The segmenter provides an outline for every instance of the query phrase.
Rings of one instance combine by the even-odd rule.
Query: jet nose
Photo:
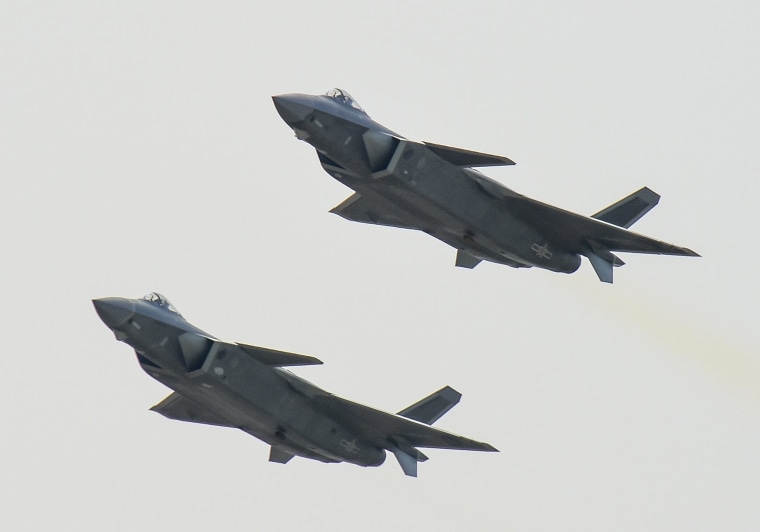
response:
[[[280,95],[272,97],[275,106],[279,114],[286,123],[291,126],[303,121],[313,111],[312,107],[304,102],[302,95],[294,94],[288,94],[286,95]]]
[[[93,299],[93,304],[97,313],[101,319],[109,328],[113,330],[123,325],[134,316],[134,305],[133,301],[127,299],[115,297]]]

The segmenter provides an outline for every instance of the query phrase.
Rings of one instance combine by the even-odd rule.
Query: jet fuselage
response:
[[[212,412],[218,419],[214,424],[236,427],[277,448],[296,455],[325,462],[347,462],[363,466],[378,466],[385,460],[385,450],[364,442],[362,438],[325,413],[315,409],[307,396],[294,390],[295,385],[307,393],[325,392],[284,369],[260,363],[235,344],[222,343],[190,324],[178,314],[147,301],[121,298],[104,298],[93,301],[98,313],[119,339],[135,349],[140,365],[149,375],[199,406],[203,411]],[[288,373],[284,379],[277,372]]]
[[[601,281],[611,283],[613,267],[625,264],[612,251],[699,256],[691,250],[649,238],[626,229],[657,204],[660,196],[645,187],[590,217],[579,215],[526,197],[485,176],[473,167],[515,164],[509,158],[429,143],[408,140],[372,120],[349,94],[334,88],[325,95],[288,94],[272,97],[277,111],[299,138],[314,147],[324,171],[357,192],[331,211],[349,220],[423,231],[457,249],[456,266],[474,268],[482,259],[518,268],[533,266],[555,272],[572,273],[579,268],[582,255],[587,257]]]
[[[471,168],[457,166],[443,159],[425,144],[407,140],[374,121],[365,114],[324,96],[289,94],[274,97],[275,104],[284,120],[294,129],[296,136],[314,147],[326,172],[364,197],[379,203],[394,205],[403,211],[404,221],[409,228],[419,229],[460,250],[466,250],[475,257],[516,267],[534,266],[558,272],[570,273],[577,270],[581,261],[579,254],[562,250],[562,243],[553,241],[508,211],[499,200],[503,192],[515,193]]]

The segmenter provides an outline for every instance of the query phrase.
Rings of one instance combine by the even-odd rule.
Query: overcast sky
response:
[[[760,8],[753,2],[658,1],[634,2],[378,2],[126,2],[4,2],[0,8],[0,240],[2,248],[3,422],[0,512],[6,530],[455,530],[756,530],[760,528],[760,370],[757,273],[760,112]],[[485,173],[522,193],[579,213],[593,213],[646,184],[663,196],[659,206],[634,226],[643,234],[696,250],[703,259],[625,254],[612,286],[600,283],[586,260],[573,276],[483,263],[472,271],[454,268],[455,250],[424,234],[347,222],[327,211],[352,193],[321,170],[312,148],[296,139],[277,114],[269,96],[288,92],[320,93],[337,86],[349,91],[374,119],[406,137],[505,155],[518,164]],[[139,297],[151,290],[165,294],[189,321],[223,339],[318,356],[325,364],[295,372],[338,395],[394,412],[448,383],[464,394],[461,403],[435,426],[495,445],[500,454],[431,450],[416,479],[405,477],[392,456],[379,469],[295,459],[285,466],[267,463],[269,447],[240,431],[173,422],[147,410],[171,392],[142,372],[128,347],[117,342],[92,310],[92,297]]]

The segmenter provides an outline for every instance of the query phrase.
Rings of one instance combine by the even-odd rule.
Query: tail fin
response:
[[[431,425],[457,404],[461,398],[461,394],[449,386],[445,386],[444,388],[424,398],[410,406],[398,412],[398,415],[430,425]]]
[[[455,265],[458,267],[467,268],[471,269],[478,265],[482,260],[478,258],[463,250],[458,250],[457,253]]]
[[[397,445],[390,449],[393,453],[398,461],[405,475],[413,477],[417,477],[417,463],[427,461],[429,458],[416,448],[406,445]]]
[[[647,187],[645,187],[624,198],[593,215],[592,218],[596,219],[627,229],[658,204],[660,196]]]
[[[591,249],[586,255],[593,267],[600,281],[611,284],[613,281],[613,267],[623,266],[625,264],[621,259],[599,244],[591,240],[587,241]]]
[[[412,420],[431,425],[457,404],[461,398],[461,394],[449,386],[445,387],[398,412],[399,415]],[[417,462],[425,461],[429,458],[416,448],[398,441],[391,449],[405,474],[413,477],[417,477]]]
[[[293,458],[294,454],[278,446],[273,445],[270,449],[269,461],[277,463],[285,464]]]

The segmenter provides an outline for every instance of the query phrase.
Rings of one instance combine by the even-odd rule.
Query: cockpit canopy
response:
[[[168,310],[176,314],[181,316],[177,310],[169,301],[166,297],[160,294],[155,292],[147,293],[142,299],[155,305]]]
[[[367,114],[362,107],[358,103],[349,93],[338,88],[334,88],[326,92],[324,95],[335,100],[345,105],[347,105],[365,114]]]

